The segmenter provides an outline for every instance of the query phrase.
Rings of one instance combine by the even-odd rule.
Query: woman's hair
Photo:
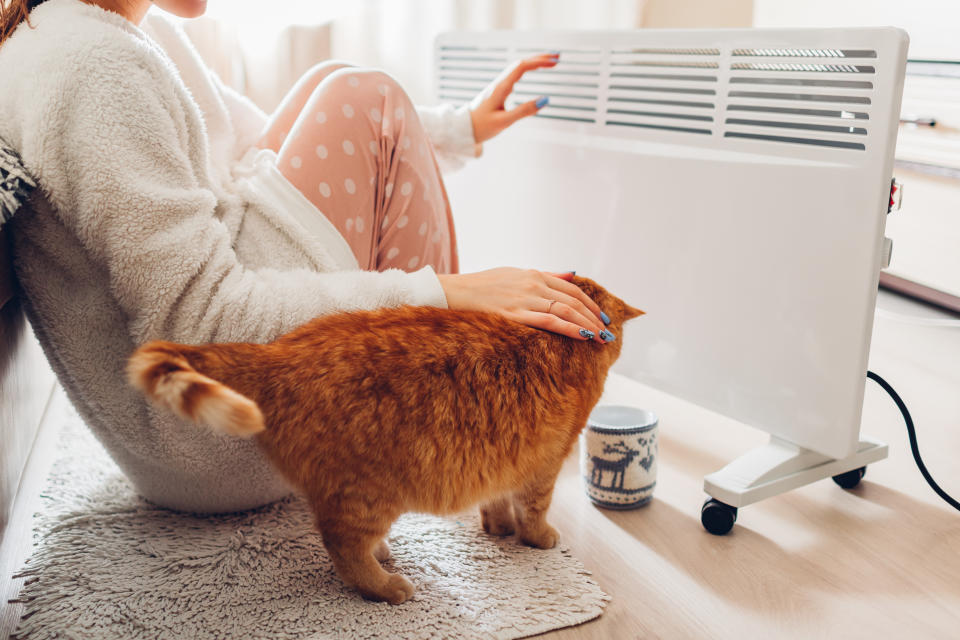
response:
[[[25,21],[29,23],[28,17],[29,11],[46,0],[0,0],[0,46],[4,43],[21,23]]]

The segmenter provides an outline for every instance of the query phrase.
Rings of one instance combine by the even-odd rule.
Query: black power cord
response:
[[[905,404],[896,392],[883,378],[871,371],[867,371],[867,377],[873,380],[890,395],[903,415],[908,432],[911,449],[915,461],[923,477],[935,492],[945,501],[956,509],[960,511],[960,503],[944,491],[934,480],[926,468],[920,456],[913,421]]]

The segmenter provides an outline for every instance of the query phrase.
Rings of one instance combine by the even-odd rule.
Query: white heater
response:
[[[594,278],[649,314],[631,325],[616,371],[769,433],[771,441],[705,478],[705,490],[725,516],[703,524],[718,534],[732,527],[737,508],[821,478],[852,472],[886,456],[886,445],[858,435],[879,272],[890,254],[884,234],[908,40],[904,31],[891,28],[823,30],[674,30],[448,33],[436,39],[437,98],[454,103],[467,103],[510,62],[539,52],[561,52],[557,67],[530,73],[515,88],[510,104],[549,95],[549,105],[486,145],[484,157],[448,179],[464,271],[507,265],[577,271]]]

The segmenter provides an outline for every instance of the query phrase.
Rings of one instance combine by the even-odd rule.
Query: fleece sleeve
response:
[[[210,77],[217,91],[222,99],[234,126],[237,139],[235,147],[235,157],[240,158],[260,140],[266,128],[269,116],[251,100],[225,84],[215,73],[211,72]]]
[[[468,158],[479,157],[482,147],[475,139],[468,104],[455,109],[451,104],[441,104],[434,106],[417,106],[417,113],[437,153],[439,163],[444,170],[452,170],[462,167]]]
[[[183,94],[169,90],[163,74],[135,63],[103,60],[102,65],[118,65],[104,81],[87,81],[66,89],[71,99],[57,101],[58,108],[47,116],[58,120],[45,128],[58,134],[47,139],[43,153],[44,175],[40,177],[60,215],[105,272],[113,295],[127,316],[135,341],[162,338],[186,342],[227,341],[267,341],[321,314],[337,311],[409,304],[446,306],[443,290],[431,268],[408,274],[401,271],[320,273],[308,270],[249,270],[238,263],[227,228],[214,216],[218,201],[201,177],[207,162],[205,145],[191,141],[203,135],[202,122],[183,109]]]

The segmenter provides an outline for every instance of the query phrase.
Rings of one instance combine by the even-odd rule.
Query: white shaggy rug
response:
[[[76,638],[106,640],[156,639],[489,638],[520,638],[587,621],[599,616],[608,599],[581,564],[562,547],[543,552],[484,534],[475,515],[458,519],[409,514],[395,523],[389,539],[393,557],[389,564],[410,579],[417,589],[414,599],[398,606],[367,602],[339,582],[302,501],[292,498],[251,512],[211,517],[195,517],[158,509],[140,499],[97,442],[71,412],[65,424],[40,511],[35,517],[36,549],[22,574],[29,576],[19,598],[25,603],[25,615],[12,639]]]

